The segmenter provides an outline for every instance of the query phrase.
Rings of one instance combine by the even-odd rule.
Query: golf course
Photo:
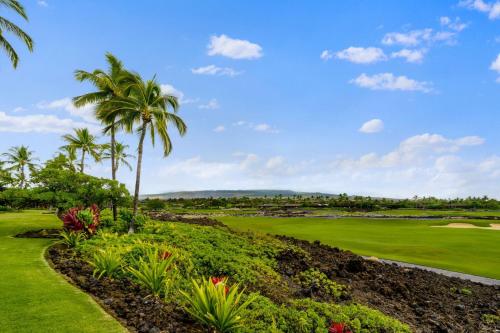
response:
[[[500,279],[500,230],[495,230],[484,228],[459,228],[437,227],[447,225],[450,221],[444,220],[345,218],[330,219],[309,217],[301,218],[292,218],[227,216],[217,218],[232,228],[242,231],[248,230],[279,235],[285,235],[311,241],[318,240],[322,243],[348,250],[362,255],[394,260],[498,279]],[[483,227],[487,227],[491,221],[477,220],[453,220],[453,222],[472,224]]]

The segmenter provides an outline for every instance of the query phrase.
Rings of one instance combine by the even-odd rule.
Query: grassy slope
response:
[[[91,298],[68,283],[48,266],[43,257],[44,249],[54,241],[41,239],[17,239],[10,236],[21,232],[41,228],[52,228],[61,225],[53,215],[42,214],[39,210],[20,213],[0,213],[0,332],[125,332],[121,325],[101,309]]]
[[[408,262],[473,274],[500,279],[500,231],[471,229],[433,228],[429,226],[454,222],[475,223],[479,225],[488,225],[485,221],[475,222],[471,220],[463,221],[446,221],[379,219],[348,218],[334,219],[306,218],[231,217],[219,217],[221,221],[236,229],[257,231],[275,234],[282,234],[308,240],[319,240],[323,243],[349,250],[359,254]]]

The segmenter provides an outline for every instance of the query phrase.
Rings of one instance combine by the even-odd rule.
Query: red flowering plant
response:
[[[328,331],[328,333],[352,333],[352,331],[343,323],[337,323],[333,322],[329,328]]]
[[[210,279],[212,283],[215,287],[224,286],[224,294],[227,295],[229,291],[229,287],[226,285],[227,279],[227,277],[211,277]]]
[[[95,204],[90,207],[85,209],[82,207],[76,207],[69,209],[67,213],[63,215],[62,220],[63,220],[64,228],[69,231],[78,232],[83,232],[89,235],[94,234],[100,222],[100,217],[99,208]]]

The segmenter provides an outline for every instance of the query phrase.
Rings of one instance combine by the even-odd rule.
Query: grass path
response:
[[[18,239],[11,236],[25,231],[43,228],[51,228],[58,227],[60,223],[55,216],[46,214],[39,211],[29,211],[22,213],[0,213],[0,333],[13,332],[126,332],[124,328],[115,320],[107,314],[87,295],[71,285],[49,267],[43,257],[44,251],[54,240],[38,239]]]
[[[249,230],[267,233],[286,235],[311,241],[318,240],[325,244],[353,251],[358,254],[417,264],[492,278],[500,279],[500,230],[435,228],[430,226],[449,224],[449,220],[424,220],[349,218],[329,219],[315,218],[280,218],[258,217],[218,217],[222,222],[233,228],[244,231]],[[491,221],[485,221],[465,220],[467,221],[452,221],[470,223],[486,227]]]

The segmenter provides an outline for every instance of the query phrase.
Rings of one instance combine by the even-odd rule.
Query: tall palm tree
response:
[[[109,111],[106,116],[116,120],[116,124],[125,128],[126,130],[131,131],[135,128],[139,136],[139,140],[137,152],[136,183],[135,183],[133,209],[133,217],[130,223],[129,229],[129,233],[133,233],[135,219],[137,215],[140,185],[144,140],[148,130],[154,147],[156,135],[158,135],[162,142],[164,157],[168,156],[172,149],[172,144],[167,129],[169,123],[173,123],[181,136],[186,133],[187,127],[183,120],[177,115],[178,109],[178,102],[176,97],[162,93],[160,85],[155,79],[144,81],[138,74],[133,77],[130,86],[131,90],[129,95],[124,97],[116,97],[104,103],[104,107]],[[174,112],[169,112],[170,108]]]
[[[132,170],[132,166],[129,164],[128,159],[130,158],[134,158],[136,157],[125,152],[129,147],[129,145],[126,145],[116,141],[115,146],[114,156],[115,160],[115,166],[116,170],[114,171],[118,171],[119,168],[122,164],[126,166],[130,170]],[[111,147],[107,147],[106,151],[103,154],[102,158],[105,159],[109,159],[113,158],[112,154]]]
[[[13,47],[5,37],[3,32],[9,32],[18,38],[22,40],[27,47],[30,52],[34,51],[33,50],[33,42],[30,36],[26,33],[18,26],[0,15],[0,46],[7,53],[14,68],[18,66],[19,57],[17,53]],[[12,10],[23,18],[27,21],[28,19],[24,8],[19,1],[15,0],[0,0],[0,7],[6,7]]]
[[[33,162],[37,160],[33,155],[33,151],[30,151],[28,147],[23,145],[10,148],[8,152],[3,154],[6,158],[5,163],[11,165],[5,170],[10,171],[15,171],[17,174],[17,179],[19,188],[24,189],[27,185],[27,180],[26,167],[29,171],[33,171],[37,165]]]
[[[114,117],[107,117],[108,111],[102,103],[116,97],[123,97],[127,95],[129,91],[129,86],[130,78],[133,74],[124,69],[123,63],[110,53],[106,53],[106,59],[108,63],[108,68],[107,72],[97,69],[92,72],[88,72],[83,70],[79,70],[75,71],[75,78],[81,82],[85,81],[93,84],[96,89],[96,91],[79,96],[73,98],[73,102],[76,107],[80,107],[91,104],[96,104],[95,114],[97,118],[107,126],[106,134],[110,134],[110,154],[112,179],[116,181],[116,175],[117,167],[115,155],[116,147],[116,140],[115,136],[118,129]],[[112,202],[113,219],[117,220],[117,208],[114,202]]]
[[[96,162],[100,161],[101,157],[101,145],[96,142],[97,138],[89,132],[88,128],[80,128],[74,130],[76,135],[67,134],[62,137],[68,144],[67,146],[70,146],[66,149],[72,149],[70,147],[81,151],[80,170],[78,170],[82,173],[84,173],[85,159],[85,155],[88,154],[93,157]]]

